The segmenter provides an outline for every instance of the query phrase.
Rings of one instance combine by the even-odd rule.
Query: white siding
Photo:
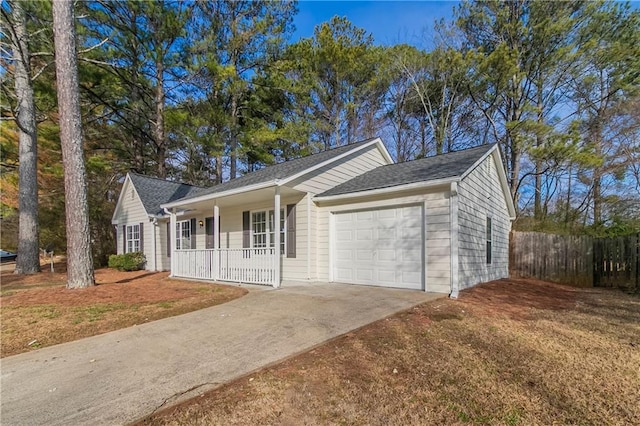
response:
[[[509,237],[511,226],[507,205],[497,171],[494,156],[490,155],[487,159],[480,164],[458,185],[459,207],[458,219],[459,223],[459,288],[464,289],[482,282],[508,277]],[[489,216],[492,220],[493,235],[492,248],[492,264],[486,264],[486,220]]]
[[[117,234],[116,242],[117,254],[124,254],[124,245],[126,236],[123,233],[123,226],[139,224],[143,224],[143,251],[147,260],[146,269],[151,270],[153,266],[152,257],[152,248],[153,242],[152,229],[153,225],[149,222],[149,218],[135,189],[128,178],[123,186],[119,207],[114,216],[117,226]]]
[[[319,169],[292,182],[288,185],[298,190],[315,194],[319,194],[328,190],[354,177],[367,172],[379,166],[388,164],[381,152],[375,144],[361,151],[355,152],[328,166],[323,167]]]
[[[157,270],[162,271],[169,271],[171,268],[170,257],[168,256],[167,237],[167,225],[170,221],[167,219],[162,221],[158,221],[157,225],[155,227],[157,248],[156,253]]]
[[[450,225],[449,192],[440,190],[426,193],[418,191],[402,196],[392,195],[373,197],[361,201],[332,205],[324,205],[317,208],[317,244],[316,266],[319,281],[330,281],[331,260],[330,247],[331,233],[330,224],[332,212],[367,209],[396,206],[407,204],[424,203],[425,207],[425,232],[426,236],[425,247],[425,275],[426,291],[432,292],[449,293],[451,276],[450,265]]]

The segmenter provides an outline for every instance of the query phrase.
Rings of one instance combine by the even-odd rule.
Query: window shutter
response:
[[[248,248],[251,246],[250,239],[251,238],[250,231],[250,212],[245,210],[242,214],[243,218],[243,248]]]
[[[210,249],[214,248],[214,218],[212,217],[207,217],[205,220],[206,243],[206,244],[205,248]]]
[[[197,222],[195,218],[190,219],[190,235],[191,249],[195,249],[196,247],[196,234],[197,234],[196,230]]]
[[[126,253],[127,246],[126,241],[126,225],[122,225],[122,237],[123,243],[122,248],[123,246],[122,254]]]
[[[166,225],[166,245],[167,257],[171,257],[171,222],[167,222]]]
[[[296,204],[288,204],[287,207],[286,232],[287,232],[286,255],[287,258],[296,258]]]
[[[144,253],[144,222],[141,222],[139,225],[139,237],[140,239],[139,250]]]

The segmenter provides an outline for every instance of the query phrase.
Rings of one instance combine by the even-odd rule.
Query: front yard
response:
[[[502,280],[482,285],[462,293],[459,301],[443,300],[428,303],[350,333],[313,350],[240,379],[146,420],[144,424],[163,425],[208,424],[353,424],[357,425],[452,424],[640,424],[640,298],[612,290],[580,289],[527,280]]]
[[[97,285],[88,289],[69,290],[65,288],[66,274],[45,272],[30,276],[17,276],[8,271],[2,272],[0,288],[0,303],[2,307],[0,315],[0,327],[1,339],[0,356],[4,357],[43,347],[91,336],[138,324],[184,313],[223,303],[246,294],[247,290],[236,287],[167,279],[168,273],[150,273],[146,271],[125,272],[109,269],[98,269],[95,275]]]

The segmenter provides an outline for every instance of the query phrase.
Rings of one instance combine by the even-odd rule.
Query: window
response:
[[[275,239],[274,235],[275,231],[274,222],[274,210],[267,211],[260,211],[252,212],[251,216],[252,244],[252,248],[260,248],[275,247]],[[285,244],[286,233],[285,232],[285,223],[286,219],[284,215],[284,209],[281,209],[280,216],[280,248],[281,254],[284,254],[286,245]]]
[[[182,221],[176,222],[176,250],[180,250],[191,249],[191,221],[189,220]]]
[[[140,224],[132,225],[126,227],[126,253],[136,252],[140,251]]]
[[[267,229],[266,212],[264,211],[252,213],[252,248],[267,248]]]
[[[486,222],[486,263],[491,265],[492,261],[492,221],[490,217],[487,217]]]
[[[281,254],[285,254],[285,222],[284,209],[281,209],[280,216],[280,250]],[[270,247],[274,247],[275,243],[274,232],[274,225],[273,227],[274,219],[274,211],[269,211],[270,235]]]

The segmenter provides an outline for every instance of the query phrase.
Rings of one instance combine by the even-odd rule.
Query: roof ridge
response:
[[[159,181],[165,183],[170,183],[180,185],[184,185],[193,187],[206,189],[208,187],[204,187],[187,183],[178,181],[174,181],[154,176],[150,176],[146,175],[133,171],[129,170],[127,174],[131,174],[144,178]]]

